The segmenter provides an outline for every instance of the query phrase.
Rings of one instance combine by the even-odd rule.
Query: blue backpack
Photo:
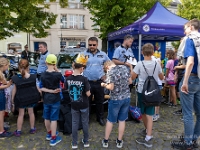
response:
[[[137,121],[140,121],[142,119],[142,115],[140,110],[141,109],[135,106],[129,106],[129,110],[133,119]]]

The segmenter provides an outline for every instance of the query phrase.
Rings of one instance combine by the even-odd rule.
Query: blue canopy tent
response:
[[[143,16],[139,19],[133,23],[129,25],[114,32],[108,34],[108,41],[109,41],[108,45],[110,46],[110,44],[114,42],[111,42],[118,39],[123,39],[123,38],[126,34],[130,34],[133,35],[136,40],[138,39],[139,46],[138,59],[141,60],[141,46],[142,40],[146,40],[165,41],[173,41],[180,40],[180,38],[184,36],[184,32],[183,28],[184,24],[189,20],[187,20],[172,13],[163,6],[160,2],[156,2],[154,6]]]

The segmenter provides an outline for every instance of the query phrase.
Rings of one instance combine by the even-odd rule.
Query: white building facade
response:
[[[90,18],[92,17],[88,9],[84,8],[80,0],[69,0],[69,6],[66,8],[61,8],[58,2],[49,3],[50,5],[50,9],[44,11],[49,11],[54,13],[58,15],[56,22],[48,31],[49,33],[48,37],[44,38],[36,38],[31,35],[30,36],[30,47],[31,51],[39,50],[38,49],[38,43],[42,41],[46,42],[48,46],[48,50],[52,53],[56,54],[60,52],[61,48],[75,47],[79,44],[83,47],[87,47],[88,39],[88,38],[93,36],[98,37],[99,33],[95,32],[93,29],[92,25],[94,24],[92,20]],[[101,41],[99,38],[99,41],[98,48],[101,49]]]

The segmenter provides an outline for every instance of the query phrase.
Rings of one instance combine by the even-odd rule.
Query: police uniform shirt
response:
[[[134,56],[133,52],[131,48],[126,49],[125,47],[121,45],[122,46],[120,46],[116,49],[115,50],[113,55],[113,59],[116,59],[122,62],[127,62],[125,61],[131,57],[134,58]]]
[[[49,53],[47,50],[44,54],[41,54],[39,61],[38,68],[37,69],[37,73],[40,74],[47,70],[46,59],[46,58]]]
[[[104,62],[108,61],[109,60],[110,60],[106,53],[102,51],[98,50],[97,49],[97,53],[93,54],[88,50],[83,53],[85,54],[83,55],[88,56],[88,61],[86,65],[86,69],[84,70],[83,75],[90,81],[102,79],[100,78],[105,74],[103,68]]]

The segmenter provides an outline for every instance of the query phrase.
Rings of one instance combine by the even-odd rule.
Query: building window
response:
[[[61,23],[60,21],[61,28],[67,28],[67,15],[62,15],[61,18]]]
[[[69,14],[70,18],[69,21],[70,19],[70,24],[69,28],[73,28],[77,29],[78,28],[77,23],[77,17],[79,16],[75,15],[70,15]]]
[[[80,24],[79,28],[81,29],[84,29],[84,15],[79,15],[79,23],[80,21],[79,26]]]
[[[81,0],[69,0],[68,3],[68,8],[75,9],[84,9],[84,8],[81,2],[79,1]]]
[[[69,41],[68,43],[68,47],[74,47],[79,43],[76,41]]]
[[[85,15],[72,14],[66,15],[68,14],[65,14],[61,15],[60,27],[62,28],[75,29],[85,29]]]

